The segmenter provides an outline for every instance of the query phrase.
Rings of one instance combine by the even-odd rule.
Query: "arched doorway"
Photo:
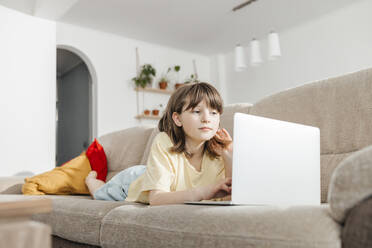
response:
[[[87,64],[81,56],[67,48],[57,47],[57,63],[56,98],[56,166],[59,166],[77,156],[87,148],[96,135],[95,114],[95,102],[93,82],[93,76]]]

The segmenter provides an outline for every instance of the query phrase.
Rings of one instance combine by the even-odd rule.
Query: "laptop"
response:
[[[233,157],[231,201],[206,201],[194,202],[188,201],[184,204],[211,205],[282,205],[286,206],[301,205],[320,205],[321,192],[320,189],[320,135],[319,128],[300,124],[240,113],[235,113],[234,118],[234,131],[233,140],[234,144]]]

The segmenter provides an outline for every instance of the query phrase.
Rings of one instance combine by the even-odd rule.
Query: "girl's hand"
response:
[[[232,157],[233,149],[233,145],[232,138],[228,132],[225,128],[222,128],[217,131],[215,136],[218,142],[225,144],[224,148],[223,146],[217,147],[217,151],[221,156],[225,155],[231,158]]]
[[[231,194],[232,178],[225,178],[218,182],[218,183],[198,188],[197,187],[198,192],[201,196],[202,200],[209,200],[211,199],[224,197]]]

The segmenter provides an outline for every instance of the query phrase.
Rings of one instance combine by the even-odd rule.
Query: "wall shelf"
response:
[[[146,115],[142,114],[140,115],[136,115],[135,118],[138,119],[147,119],[156,120],[160,120],[161,118],[161,116]]]
[[[148,88],[136,87],[135,89],[136,93],[137,103],[137,115],[134,117],[139,120],[141,120],[140,121],[144,119],[151,120],[160,120],[161,118],[161,116],[148,115],[144,115],[143,112],[143,110],[141,111],[139,106],[141,105],[139,103],[140,99],[139,93],[142,92],[142,101],[144,104],[144,98],[145,93],[149,93],[151,94],[155,93],[156,94],[161,94],[170,95],[175,91],[171,90],[164,90],[157,88]],[[143,103],[142,106],[144,105]]]

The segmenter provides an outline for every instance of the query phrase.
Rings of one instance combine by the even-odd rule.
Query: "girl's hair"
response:
[[[158,127],[161,132],[166,132],[172,141],[174,146],[169,150],[172,152],[180,153],[184,152],[187,157],[193,156],[186,151],[185,142],[185,134],[182,127],[178,127],[174,122],[171,115],[175,112],[180,114],[184,111],[195,108],[199,103],[205,100],[208,107],[217,110],[221,115],[223,111],[223,101],[217,90],[212,85],[202,82],[200,83],[194,83],[186,84],[177,89],[172,95],[169,100],[164,114],[159,122]],[[204,148],[204,153],[206,150],[211,158],[217,158],[219,156],[216,150],[219,146],[224,147],[229,143],[224,142],[214,137],[210,140],[206,141]]]

